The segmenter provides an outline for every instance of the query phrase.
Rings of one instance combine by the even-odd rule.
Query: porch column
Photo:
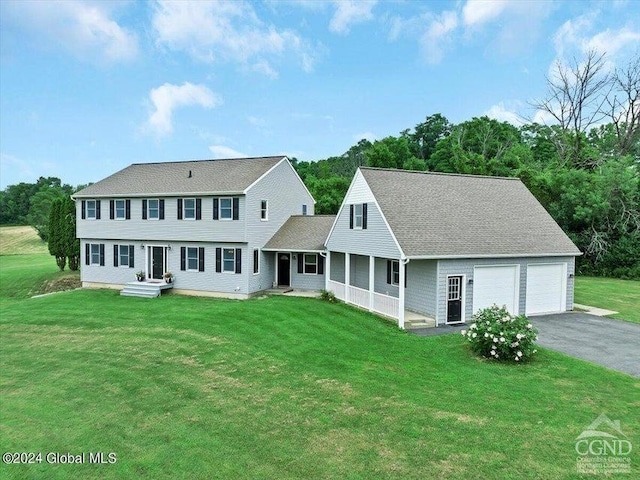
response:
[[[330,270],[330,252],[331,251],[327,250],[325,258],[325,290],[327,291],[329,290]]]
[[[374,290],[375,268],[375,257],[369,255],[369,310],[373,312],[374,302]]]
[[[405,303],[405,270],[406,266],[403,259],[401,258],[398,263],[399,263],[399,304],[398,321],[398,325],[400,329],[404,329]]]
[[[348,303],[350,300],[349,296],[350,274],[350,255],[349,253],[345,253],[345,303]]]

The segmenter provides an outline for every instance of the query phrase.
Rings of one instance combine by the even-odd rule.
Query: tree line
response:
[[[550,121],[547,125],[524,119],[520,127],[483,116],[454,125],[440,113],[427,116],[424,121],[399,133],[373,142],[363,139],[342,155],[314,162],[294,161],[295,167],[316,199],[316,214],[333,214],[337,212],[355,171],[360,166],[366,166],[436,172],[519,177],[585,255],[576,260],[579,274],[640,279],[640,60],[637,56],[626,68],[607,72],[605,56],[590,52],[584,59],[568,64],[559,63],[547,79],[548,95],[543,99],[532,103],[532,107]]]

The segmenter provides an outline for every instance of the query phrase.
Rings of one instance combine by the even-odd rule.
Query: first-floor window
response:
[[[187,270],[197,271],[199,266],[198,247],[187,247]]]
[[[318,258],[317,254],[304,254],[304,274],[317,274]]]
[[[235,273],[235,249],[231,248],[223,248],[223,272],[230,272]]]
[[[388,260],[388,267],[387,283],[394,285],[399,285],[399,261],[395,260]]]
[[[91,259],[90,264],[93,265],[100,265],[100,245],[98,244],[91,244]]]
[[[104,244],[94,244],[87,243],[85,246],[85,265],[89,265],[104,266]]]
[[[254,249],[253,252],[253,273],[258,275],[259,271],[259,249]]]
[[[134,268],[134,245],[119,245],[115,244],[113,252],[113,263],[115,268],[120,266]]]

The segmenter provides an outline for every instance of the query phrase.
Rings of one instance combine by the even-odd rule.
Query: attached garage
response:
[[[566,311],[567,268],[567,263],[555,263],[553,264],[527,264],[526,311],[527,315],[533,314],[554,313]]]
[[[473,313],[481,309],[494,305],[505,306],[510,313],[518,314],[519,284],[519,265],[491,265],[489,266],[475,266],[473,277]]]

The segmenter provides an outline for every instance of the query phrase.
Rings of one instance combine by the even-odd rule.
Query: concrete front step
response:
[[[435,327],[435,320],[427,318],[422,318],[418,319],[405,319],[405,329],[411,329],[430,328]]]

